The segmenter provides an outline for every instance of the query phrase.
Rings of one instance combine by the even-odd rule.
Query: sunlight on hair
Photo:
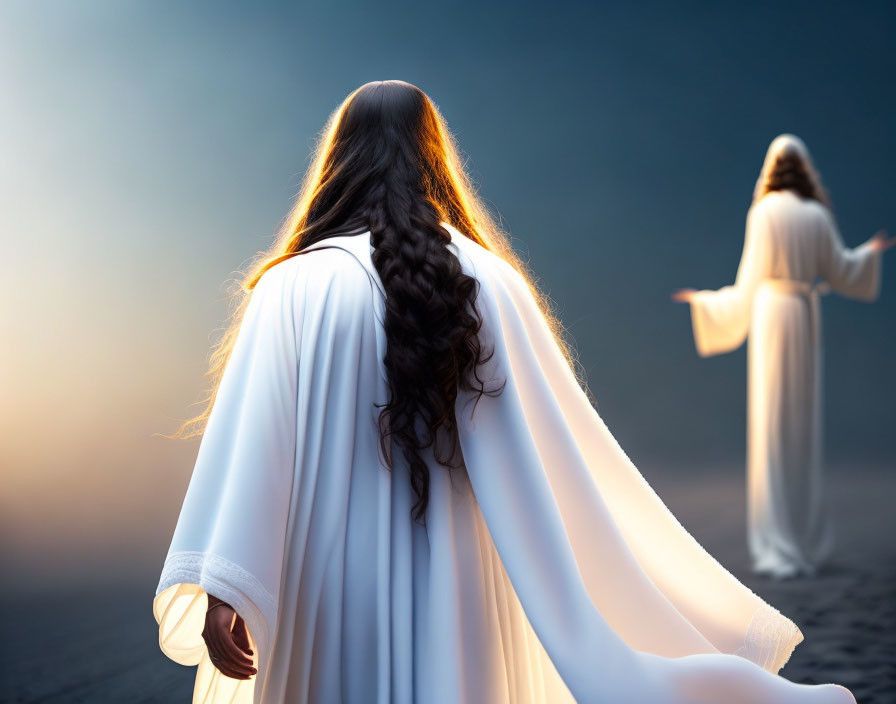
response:
[[[430,123],[430,133],[436,136],[423,147],[433,165],[437,182],[427,184],[427,197],[439,213],[442,220],[451,224],[464,235],[504,259],[524,277],[537,302],[566,360],[585,392],[591,397],[584,374],[567,330],[554,313],[552,301],[538,286],[526,263],[516,254],[511,245],[510,235],[499,226],[478,194],[461,158],[456,142],[437,106],[424,93],[425,111],[424,120]],[[212,350],[207,375],[212,381],[207,397],[196,403],[205,407],[200,414],[186,421],[170,437],[188,438],[202,435],[210,414],[220,381],[236,340],[241,322],[252,291],[264,273],[273,266],[294,256],[307,244],[303,238],[312,208],[331,175],[327,169],[345,112],[357,94],[371,83],[349,94],[331,115],[320,134],[298,195],[271,248],[256,255],[243,274],[231,307],[231,313],[224,333]]]

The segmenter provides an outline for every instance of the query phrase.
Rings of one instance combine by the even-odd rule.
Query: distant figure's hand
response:
[[[896,237],[888,238],[887,231],[882,229],[876,232],[869,240],[872,251],[877,252],[883,252],[896,245]]]
[[[245,622],[230,605],[209,594],[204,630],[202,636],[207,646],[212,664],[227,677],[244,680],[258,673],[251,658],[253,652],[250,648],[248,632]]]
[[[676,302],[685,303],[689,303],[693,301],[697,292],[695,289],[689,288],[684,288],[676,291],[671,294],[671,299]]]

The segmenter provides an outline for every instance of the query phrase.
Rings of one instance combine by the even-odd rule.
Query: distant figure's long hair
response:
[[[400,80],[368,83],[350,94],[329,119],[296,202],[274,246],[257,257],[242,281],[230,325],[213,351],[208,374],[213,382],[203,413],[183,424],[174,436],[189,437],[203,433],[251,291],[266,270],[299,253],[304,247],[336,235],[370,233],[373,261],[386,292],[384,326],[388,342],[385,359],[390,397],[379,416],[383,454],[391,464],[390,438],[399,446],[408,462],[415,501],[412,513],[416,521],[424,520],[429,497],[429,471],[419,452],[432,445],[437,462],[449,468],[455,466],[457,433],[454,407],[460,387],[478,393],[500,393],[500,388],[486,390],[476,371],[494,350],[483,350],[477,335],[483,322],[474,304],[479,282],[462,272],[459,261],[447,247],[451,236],[439,223],[448,222],[466,236],[499,255],[524,275],[574,373],[578,370],[571,349],[549,305],[476,194],[438,109],[421,89]]]
[[[830,203],[827,191],[823,185],[806,146],[802,140],[792,134],[782,134],[775,138],[770,145],[754,191],[754,204],[771,191],[791,190],[804,198],[813,199],[829,207]]]

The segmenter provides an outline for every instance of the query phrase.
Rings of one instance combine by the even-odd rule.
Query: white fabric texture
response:
[[[632,465],[579,387],[523,279],[510,265],[445,223],[464,270],[480,282],[477,304],[483,318],[482,343],[495,351],[480,376],[505,387],[498,396],[458,397],[459,441],[466,467],[448,472],[427,453],[432,476],[426,528],[411,521],[412,492],[400,451],[390,472],[380,456],[376,406],[387,399],[382,287],[370,257],[369,234],[328,238],[266,272],[254,291],[209,420],[154,601],[162,651],[180,664],[199,665],[193,701],[198,704],[299,703],[399,704],[665,702],[854,702],[847,691],[833,685],[814,687],[793,684],[775,675],[802,637],[797,627],[738,582],[688,535]],[[231,604],[246,619],[255,647],[258,675],[247,681],[230,680],[211,666],[201,635],[208,593]]]
[[[697,350],[703,357],[727,352],[740,346],[748,336],[748,541],[755,571],[782,577],[814,572],[830,550],[831,527],[825,518],[823,498],[821,348],[820,295],[831,289],[843,295],[869,301],[877,297],[880,284],[880,256],[866,244],[852,250],[845,248],[830,211],[818,201],[801,198],[788,190],[766,194],[748,210],[744,249],[734,285],[714,291],[699,291],[691,304],[692,324]]]

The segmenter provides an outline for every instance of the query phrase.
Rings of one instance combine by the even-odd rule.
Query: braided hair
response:
[[[430,471],[421,453],[430,446],[437,462],[449,469],[459,467],[455,405],[459,388],[493,396],[503,387],[488,390],[477,372],[493,353],[484,350],[477,335],[483,322],[475,304],[479,282],[463,272],[457,256],[448,248],[450,234],[439,222],[455,220],[461,204],[454,204],[445,194],[446,164],[439,157],[444,151],[439,119],[430,101],[420,89],[397,80],[368,84],[357,91],[342,112],[329,148],[329,158],[321,166],[320,189],[311,203],[300,235],[301,248],[335,235],[370,232],[372,260],[386,292],[384,327],[388,344],[384,360],[390,396],[378,415],[383,455],[391,462],[390,440],[401,449],[406,460],[415,501],[411,512],[415,520],[424,523],[429,496]]]
[[[549,300],[540,292],[478,196],[464,168],[454,141],[433,101],[416,86],[396,80],[367,83],[350,94],[332,114],[318,144],[299,196],[273,248],[261,253],[243,279],[229,326],[212,353],[209,372],[213,383],[202,413],[182,424],[175,436],[191,438],[204,430],[252,290],[265,271],[315,243],[337,235],[370,233],[374,264],[386,292],[384,326],[387,340],[385,362],[390,396],[378,415],[383,454],[391,468],[394,447],[399,448],[407,461],[414,498],[412,517],[423,524],[429,499],[430,473],[422,454],[430,447],[437,462],[449,469],[459,466],[455,403],[460,389],[472,391],[474,402],[484,395],[499,395],[504,381],[490,382],[488,390],[477,371],[493,354],[479,343],[482,320],[475,304],[479,282],[465,274],[449,245],[450,235],[439,223],[446,222],[511,265],[525,278],[559,347],[586,393],[588,388],[566,333],[552,312]]]

